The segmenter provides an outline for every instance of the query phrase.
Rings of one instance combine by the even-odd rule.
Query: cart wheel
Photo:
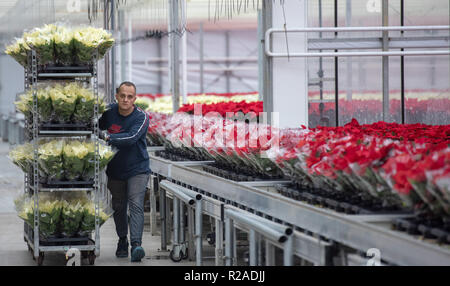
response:
[[[87,259],[89,256],[89,252],[85,251],[84,251],[82,252],[81,253],[82,259]]]
[[[174,257],[174,250],[172,249],[169,255],[170,259],[174,262],[180,262],[182,259],[183,254],[182,256],[182,254],[177,258]]]
[[[206,239],[209,245],[211,245],[211,246],[215,244],[215,232],[211,232],[213,233],[208,233],[206,237]]]
[[[96,256],[95,253],[92,252],[88,254],[88,257],[89,265],[94,265],[95,263]]]
[[[38,266],[42,266],[44,259],[44,254],[42,251],[39,255],[39,256],[37,260],[37,262]]]
[[[189,254],[188,249],[187,247],[185,253],[181,252],[182,255],[181,256],[183,260],[188,259]]]

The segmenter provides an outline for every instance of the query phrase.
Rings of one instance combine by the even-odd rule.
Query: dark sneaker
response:
[[[119,239],[119,240],[116,252],[116,257],[120,258],[124,258],[128,257],[128,249],[129,245],[127,239]]]
[[[139,245],[133,245],[131,251],[131,262],[140,262],[142,258],[146,257],[145,256],[145,252],[143,248]]]

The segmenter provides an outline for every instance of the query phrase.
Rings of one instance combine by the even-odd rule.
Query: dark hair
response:
[[[130,86],[134,87],[136,93],[137,90],[136,87],[134,83],[127,81],[123,81],[125,82],[122,82],[116,90],[116,93],[119,93],[120,88],[124,85],[126,86]]]

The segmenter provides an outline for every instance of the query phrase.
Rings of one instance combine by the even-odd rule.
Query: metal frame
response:
[[[430,51],[426,50],[418,51],[387,51],[386,45],[387,37],[386,32],[384,37],[385,39],[383,46],[384,51],[372,52],[329,52],[307,53],[276,53],[271,50],[271,35],[275,33],[296,33],[319,32],[361,32],[378,31],[382,32],[395,31],[408,31],[431,30],[450,30],[450,26],[383,26],[379,27],[338,27],[330,28],[332,27],[320,28],[298,28],[285,30],[283,29],[276,29],[272,28],[267,30],[265,34],[265,51],[267,56],[272,57],[339,57],[362,56],[410,56],[433,55],[450,55],[450,50],[436,51]],[[356,45],[355,45],[352,49],[362,49]],[[396,48],[401,48],[400,46]]]
[[[278,224],[266,219],[257,216],[228,205],[224,205],[224,213],[225,225],[227,233],[227,237],[230,238],[233,234],[236,223],[249,232],[250,254],[250,266],[257,266],[258,264],[257,260],[258,252],[257,248],[259,236],[264,237],[268,241],[277,244],[281,243],[283,245],[284,255],[284,266],[292,266],[293,256],[293,244],[294,240],[291,236],[293,232],[292,228]],[[225,258],[227,266],[233,266],[235,243],[233,239],[226,239],[226,254]]]
[[[194,188],[193,189],[205,195],[202,199],[203,203],[203,214],[210,216],[215,220],[215,239],[216,243],[215,250],[215,266],[223,265],[224,261],[223,236],[224,223],[223,212],[223,208],[225,204],[232,204],[233,202],[226,199],[226,196],[219,196]],[[328,260],[329,252],[331,244],[296,231],[294,232],[296,244],[294,248],[294,252],[296,256],[306,259],[317,265],[325,265],[329,264]],[[155,170],[154,165],[159,165],[159,169],[167,172],[169,168],[165,168],[160,165],[170,164],[170,161],[160,162],[152,159],[152,169]],[[277,247],[281,248],[281,245],[273,242],[271,243],[265,242],[269,245],[266,246],[266,252],[270,248]],[[259,186],[266,186],[270,183],[280,183],[280,181],[274,182],[252,182]],[[167,227],[167,216],[161,220],[162,229]],[[236,227],[248,231],[246,228],[236,223]],[[161,204],[161,213],[165,213],[162,209],[166,208],[166,206]],[[164,245],[168,245],[164,238],[161,243]],[[275,265],[272,261],[269,265]],[[185,184],[179,182],[178,184],[185,185]],[[260,250],[257,254],[261,255]]]
[[[450,250],[421,240],[401,232],[390,230],[390,223],[393,219],[401,216],[380,216],[376,215],[370,216],[346,215],[290,199],[281,195],[215,176],[195,168],[170,164],[170,178],[183,183],[195,189],[204,190],[205,199],[214,199],[220,203],[237,206],[249,210],[256,210],[260,213],[283,222],[314,233],[357,250],[364,252],[371,248],[380,248],[383,260],[400,265],[450,265]],[[160,170],[167,175],[170,162],[151,155],[152,169],[155,173]],[[324,244],[325,249],[331,246],[319,239],[315,241],[312,237],[310,245],[314,245],[315,250],[303,249],[296,250],[293,252],[305,255],[309,253],[321,253],[319,245]],[[324,253],[316,261],[326,261]],[[208,208],[205,204],[203,212],[207,212]]]
[[[173,110],[174,114],[180,106],[180,76],[179,59],[180,41],[179,37],[176,32],[175,32],[179,25],[178,21],[179,19],[178,14],[179,0],[169,0],[169,25],[168,29],[169,33],[169,70],[170,84],[172,96]]]
[[[31,50],[28,55],[29,63],[25,70],[25,90],[31,88],[33,97],[32,116],[32,127],[27,122],[27,127],[31,129],[31,134],[32,138],[28,138],[33,143],[33,163],[31,172],[32,174],[32,183],[28,174],[24,175],[26,193],[33,194],[34,202],[34,206],[33,239],[30,238],[28,233],[24,233],[24,238],[28,245],[33,251],[33,257],[38,258],[38,263],[42,263],[43,253],[49,251],[66,251],[70,248],[77,248],[83,251],[94,251],[96,257],[100,255],[99,207],[99,201],[101,185],[99,167],[99,139],[98,112],[99,100],[98,87],[97,68],[98,51],[95,52],[92,59],[93,73],[75,73],[71,72],[51,73],[38,73],[38,57],[35,50]],[[39,192],[52,192],[54,191],[62,192],[81,191],[94,191],[95,219],[95,240],[93,245],[73,245],[51,246],[44,246],[40,245],[39,227]],[[39,127],[39,120],[37,90],[37,83],[42,80],[57,79],[69,79],[92,78],[92,87],[96,102],[94,108],[93,131],[68,131],[62,130],[42,131]],[[94,163],[95,167],[94,176],[94,183],[92,188],[80,187],[82,188],[70,187],[66,188],[60,187],[53,188],[42,187],[39,182],[38,147],[38,139],[45,137],[68,137],[89,136],[94,134],[95,148],[95,152]]]
[[[174,240],[172,251],[176,258],[180,257],[180,253],[186,254],[187,243],[184,236],[184,210],[183,203],[187,204],[188,208],[192,208],[195,204],[195,226],[196,254],[196,266],[202,266],[202,214],[203,212],[202,195],[194,192],[165,180],[160,183],[160,187],[171,193],[173,196],[173,218]],[[193,225],[189,224],[190,228]]]

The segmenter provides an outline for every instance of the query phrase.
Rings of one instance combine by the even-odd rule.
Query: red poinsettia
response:
[[[251,119],[259,115],[263,110],[263,102],[249,102],[243,101],[239,102],[223,102],[211,104],[187,104],[182,106],[178,111],[190,114],[194,114],[195,109],[199,110],[201,109],[202,114],[200,115],[205,115],[209,113],[217,113],[224,118],[229,118],[231,114],[231,116],[235,116],[235,112],[236,113],[250,114]]]

